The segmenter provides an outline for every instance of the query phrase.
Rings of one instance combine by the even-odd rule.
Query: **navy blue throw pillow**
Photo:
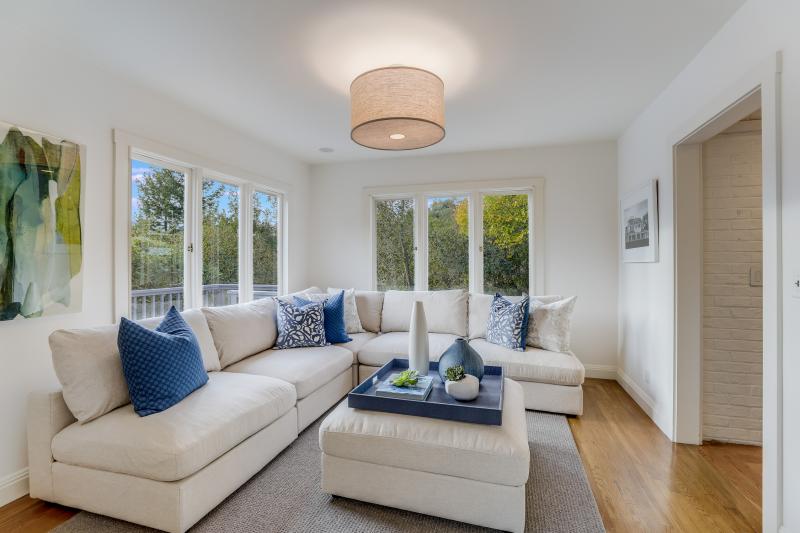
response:
[[[313,300],[297,296],[294,297],[294,305],[303,307],[316,301],[322,301],[323,305],[324,325],[326,341],[330,343],[345,343],[353,341],[347,334],[344,316],[344,290],[334,295],[320,295],[319,300],[312,296]]]
[[[132,404],[136,413],[140,416],[146,416],[163,411],[178,403],[192,392],[205,384],[208,380],[198,342],[193,332],[173,305],[156,329],[151,330],[125,318],[121,319],[118,336],[118,346]]]
[[[529,298],[526,294],[519,302],[514,303],[497,293],[491,305],[491,310],[487,328],[486,340],[491,343],[499,345],[517,351],[524,351],[528,332],[529,312]]]

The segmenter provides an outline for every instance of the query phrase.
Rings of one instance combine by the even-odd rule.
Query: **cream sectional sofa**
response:
[[[500,364],[524,388],[526,408],[573,414],[582,412],[583,367],[575,356],[528,348],[526,352],[517,352],[489,344],[481,337],[480,324],[486,295],[469,295],[462,291],[424,292],[356,291],[356,303],[364,332],[350,334],[353,340],[345,345],[276,350],[275,302],[271,299],[224,307],[182,312],[198,338],[209,382],[167,411],[146,417],[136,416],[130,403],[116,344],[117,326],[55,331],[50,338],[54,367],[62,386],[61,391],[32,394],[29,401],[28,428],[30,496],[164,530],[183,533],[268,463],[304,429],[343,398],[354,385],[390,359],[406,353],[411,302],[416,299],[424,300],[430,333],[431,359],[435,361],[457,336],[468,336],[488,364]],[[155,328],[157,318],[142,322]]]

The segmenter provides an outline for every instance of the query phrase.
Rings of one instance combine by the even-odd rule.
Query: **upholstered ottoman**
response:
[[[517,383],[506,378],[504,386],[503,421],[500,427],[354,409],[348,408],[346,399],[322,422],[319,435],[322,458],[322,490],[326,493],[508,531],[523,532],[525,523],[525,485],[528,479],[530,458],[522,387]]]

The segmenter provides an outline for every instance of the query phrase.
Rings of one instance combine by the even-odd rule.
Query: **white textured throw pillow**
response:
[[[570,339],[571,319],[577,297],[573,296],[565,299],[550,303],[544,303],[531,299],[530,308],[529,327],[527,341],[528,345],[546,350],[558,352],[568,352],[570,348]]]
[[[344,301],[345,329],[348,334],[365,332],[365,330],[362,326],[358,312],[355,295],[355,289],[353,288],[348,289],[332,288],[327,289],[328,294],[336,294],[344,289]]]

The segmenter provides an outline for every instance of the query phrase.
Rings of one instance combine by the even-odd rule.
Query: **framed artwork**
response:
[[[82,305],[82,239],[81,210],[83,173],[82,168],[83,147],[75,143],[0,122],[0,321],[44,316],[79,311]]]
[[[644,186],[633,191],[622,198],[620,207],[621,219],[622,247],[622,256],[623,262],[658,262],[658,194],[657,179],[652,179]]]

